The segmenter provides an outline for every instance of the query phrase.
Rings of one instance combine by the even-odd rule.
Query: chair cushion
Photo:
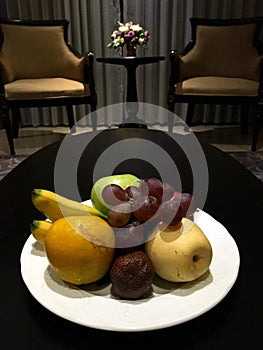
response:
[[[0,55],[0,62],[3,73],[4,83],[19,79],[45,78],[50,77],[60,77],[83,81],[83,74],[84,58],[79,58],[70,51],[64,40],[63,26],[30,26],[7,24],[1,24],[1,28],[3,33],[4,39]]]
[[[217,26],[207,26],[203,25],[197,26],[196,39],[196,43],[192,49],[185,56],[181,56],[180,61],[180,80],[182,80],[198,76],[211,76],[234,77],[252,80],[259,81],[260,67],[261,57],[253,45],[253,41],[255,30],[255,24],[245,24],[241,25]]]
[[[44,78],[42,79],[26,79],[16,80],[12,82],[5,85],[6,97],[8,100],[21,99],[27,99],[57,97],[66,97],[70,96],[74,97],[79,96],[89,96],[90,94],[89,86],[78,81],[74,81],[69,79],[59,78]]]
[[[175,86],[175,94],[183,94],[206,95],[214,95],[212,96],[220,95],[224,96],[228,95],[239,96],[257,96],[258,94],[259,83],[255,81],[251,80],[236,78],[228,78],[213,76],[208,76],[204,77],[199,77],[188,79],[180,83]]]

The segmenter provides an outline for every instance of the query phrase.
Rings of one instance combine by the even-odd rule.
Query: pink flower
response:
[[[133,38],[135,35],[136,34],[132,31],[129,32],[123,36],[126,38]]]

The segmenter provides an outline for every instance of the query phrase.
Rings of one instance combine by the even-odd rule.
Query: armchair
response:
[[[260,104],[263,100],[263,78],[262,59],[263,47],[260,41],[260,33],[263,23],[263,17],[228,19],[212,19],[190,18],[192,33],[191,40],[181,53],[177,53],[175,49],[170,52],[170,72],[168,92],[168,109],[174,113],[175,103],[188,103],[186,119],[186,124],[191,126],[195,104],[237,104],[241,106],[240,122],[241,126],[241,132],[244,134],[248,133],[248,118],[249,106],[253,104],[257,106],[257,111],[254,124],[251,150],[255,151],[258,133],[262,116],[262,108]],[[169,119],[168,131],[172,133],[173,120]]]
[[[18,137],[20,114],[20,108],[33,107],[60,106],[66,106],[69,128],[72,129],[74,125],[73,105],[89,104],[91,111],[96,111],[97,101],[93,69],[94,54],[88,51],[85,55],[78,54],[68,42],[68,28],[69,22],[65,20],[0,20],[0,116],[8,138],[11,155],[15,154],[13,138]],[[92,128],[96,131],[96,117],[92,112]],[[9,114],[11,109],[12,123]]]

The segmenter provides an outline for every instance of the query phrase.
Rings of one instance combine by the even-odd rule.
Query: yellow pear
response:
[[[199,226],[189,219],[183,217],[182,222],[175,226],[169,226],[163,229],[162,230],[162,225],[157,226],[151,234],[152,239],[149,240],[145,245],[146,252],[153,264],[156,274],[166,280],[173,282],[182,282],[193,281],[205,273],[209,268],[212,258],[212,248],[208,239]]]

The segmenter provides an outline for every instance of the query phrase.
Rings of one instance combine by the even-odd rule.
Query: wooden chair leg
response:
[[[175,107],[175,103],[174,98],[172,93],[172,96],[168,95],[168,110],[174,114]],[[173,131],[174,122],[174,118],[169,116],[168,121],[167,119],[168,127],[168,132],[170,135]]]
[[[188,103],[187,112],[186,119],[186,123],[189,127],[190,126],[192,122],[192,118],[194,113],[195,104],[191,102],[192,103]]]
[[[20,109],[18,108],[11,108],[12,118],[12,128],[13,138],[18,138],[19,136],[19,126],[21,118],[20,113]]]
[[[174,119],[173,114],[175,113],[170,114],[172,113],[169,113],[167,122],[168,126],[167,124],[168,128],[168,133],[171,134],[173,133],[174,121]]]
[[[66,106],[68,121],[70,130],[73,132],[75,132],[76,131],[74,125],[75,125],[74,118],[73,107],[72,105],[68,105]]]
[[[258,105],[256,113],[256,115],[254,123],[253,131],[252,142],[251,151],[256,151],[258,135],[259,135],[259,132],[263,117],[263,105]]]
[[[193,103],[188,103],[187,110],[186,120],[185,122],[186,124],[184,128],[185,131],[189,131],[189,126],[191,126],[192,120],[192,119],[194,112],[195,104]]]
[[[91,115],[92,128],[94,132],[95,131],[97,130],[97,116],[96,111],[93,111]]]
[[[93,131],[96,131],[97,129],[97,117],[96,108],[96,104],[91,103],[93,104],[90,105],[91,115],[91,119],[92,127]]]
[[[247,135],[248,133],[248,119],[249,105],[247,104],[242,104],[241,107],[241,111],[240,115],[241,121],[241,131],[242,135]]]
[[[11,123],[10,118],[7,107],[2,107],[1,110],[1,115],[3,126],[6,132],[8,142],[11,156],[14,156],[15,154],[14,144],[13,139]]]

